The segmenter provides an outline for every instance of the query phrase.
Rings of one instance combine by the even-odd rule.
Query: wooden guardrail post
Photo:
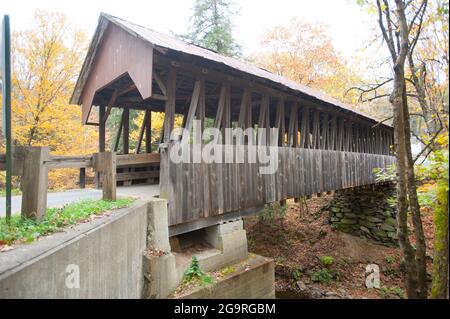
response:
[[[86,168],[82,167],[79,171],[79,187],[83,189],[85,188],[86,182]]]
[[[102,194],[104,200],[109,200],[116,201],[116,152],[102,152],[97,154],[95,162],[96,170],[100,173],[102,185]]]
[[[21,181],[22,197],[21,215],[25,218],[35,218],[40,219],[46,214],[47,200],[48,176],[48,169],[45,163],[49,158],[49,147],[22,147],[23,157],[23,172]]]

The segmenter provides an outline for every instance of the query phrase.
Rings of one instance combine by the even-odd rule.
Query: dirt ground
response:
[[[273,258],[275,263],[277,297],[282,298],[404,298],[403,274],[399,247],[388,247],[371,242],[367,239],[349,235],[333,230],[327,220],[328,212],[321,209],[331,200],[332,195],[326,195],[321,197],[314,197],[307,201],[308,210],[300,208],[300,204],[293,201],[288,201],[288,208],[284,218],[276,218],[270,221],[259,221],[258,216],[246,218],[244,223],[247,233],[250,252]],[[377,264],[380,269],[381,289],[368,289],[365,285],[365,270],[367,265],[372,263]],[[427,240],[428,254],[432,256],[433,225],[432,212],[423,211],[423,222]],[[329,283],[317,281],[317,274],[324,269],[334,277]],[[320,259],[324,256],[331,256],[333,261],[331,265],[325,265]],[[431,258],[429,264],[431,271]]]

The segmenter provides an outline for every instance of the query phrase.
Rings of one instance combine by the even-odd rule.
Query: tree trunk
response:
[[[409,240],[408,233],[407,219],[408,209],[406,170],[406,149],[405,120],[403,104],[404,94],[404,70],[401,65],[397,65],[395,69],[394,84],[393,90],[390,97],[390,101],[393,107],[395,147],[395,152],[397,161],[396,165],[397,185],[397,231],[399,240],[399,244],[404,257],[405,269],[405,285],[408,298],[413,299],[419,298],[417,291],[418,285],[417,270],[413,248]]]
[[[426,299],[428,290],[427,287],[426,252],[426,245],[421,216],[420,207],[418,200],[416,182],[414,170],[414,164],[412,156],[410,136],[411,136],[410,129],[409,112],[406,91],[406,82],[404,83],[403,100],[403,113],[405,117],[404,127],[405,133],[406,165],[407,181],[406,179],[409,203],[409,207],[411,212],[414,229],[416,248],[415,260],[417,265],[418,287],[418,291],[417,293],[419,298]]]
[[[448,181],[442,180],[438,182],[437,205],[435,212],[435,232],[434,249],[433,272],[433,283],[431,291],[431,297],[434,299],[444,299],[448,298],[448,288],[449,254],[448,246],[449,244],[449,217],[448,194]]]

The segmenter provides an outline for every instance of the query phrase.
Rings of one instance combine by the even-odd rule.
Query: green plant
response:
[[[299,281],[301,279],[302,275],[301,271],[297,269],[295,269],[292,273],[292,275],[295,281]]]
[[[46,214],[41,220],[23,218],[19,215],[12,216],[9,225],[4,218],[0,218],[0,241],[9,245],[18,242],[32,242],[37,238],[60,230],[66,226],[86,221],[94,215],[98,215],[110,210],[122,208],[129,206],[135,200],[131,198],[123,198],[116,201],[94,200],[85,200],[67,205],[61,208],[48,208]]]
[[[331,266],[334,262],[334,258],[331,256],[327,256],[325,255],[320,257],[320,261],[322,265],[327,267]]]
[[[287,205],[282,205],[278,202],[272,202],[274,203],[266,204],[264,207],[258,214],[258,218],[260,222],[264,222],[266,221],[271,222],[275,219],[284,219],[285,216],[287,212]]]
[[[389,255],[385,257],[385,259],[386,263],[390,265],[394,263],[395,261],[395,260],[394,256],[391,256]]]
[[[324,268],[314,272],[311,277],[311,278],[313,281],[322,283],[327,284],[331,283],[333,280],[333,276],[328,269]]]
[[[397,297],[401,299],[403,299],[405,294],[404,290],[399,287],[395,286],[391,286],[389,287],[383,287],[379,289],[379,292],[382,298],[387,299],[389,299],[393,297]]]
[[[375,176],[376,183],[377,182],[394,181],[396,178],[396,168],[394,164],[390,165],[385,168],[374,168],[372,171]]]
[[[204,285],[213,283],[213,281],[212,277],[204,273],[200,268],[198,260],[196,256],[193,256],[192,259],[191,263],[187,270],[185,271],[184,276],[184,281],[189,282],[200,282],[200,284]]]
[[[285,258],[281,256],[276,256],[274,262],[275,260],[275,266],[284,266],[285,260]]]

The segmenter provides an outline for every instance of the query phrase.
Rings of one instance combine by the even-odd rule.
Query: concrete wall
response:
[[[78,225],[64,232],[56,233],[51,236],[30,244],[19,245],[15,249],[0,254],[0,299],[9,298],[141,298],[143,287],[142,264],[142,256],[146,247],[147,221],[147,202],[138,201],[131,207],[115,212],[109,216],[96,219],[90,222]],[[79,289],[76,281],[77,267],[79,271]]]
[[[257,255],[249,258],[238,267],[234,273],[219,280],[210,286],[203,287],[199,287],[176,296],[177,299],[270,299],[275,298],[274,273],[274,261],[271,259]]]

